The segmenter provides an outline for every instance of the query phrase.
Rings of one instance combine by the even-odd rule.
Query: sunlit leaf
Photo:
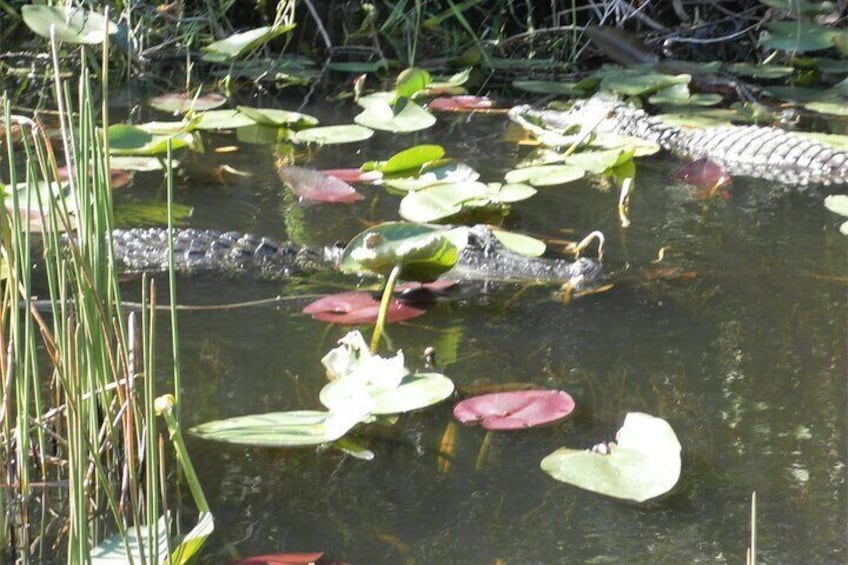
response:
[[[467,242],[467,232],[460,230],[447,230],[437,227],[405,222],[388,222],[361,232],[350,241],[344,251],[340,264],[341,270],[356,272],[370,271],[378,274],[387,275],[397,264],[402,266],[401,278],[406,280],[431,281],[452,268],[458,259],[460,249],[464,248]]]
[[[103,42],[107,32],[111,35],[117,33],[118,29],[117,25],[107,20],[99,13],[68,5],[49,6],[37,4],[28,4],[21,6],[21,15],[25,23],[33,32],[42,37],[49,39],[51,26],[54,28],[57,41],[70,43],[89,44],[98,44]]]
[[[492,232],[497,239],[508,249],[516,253],[533,257],[538,257],[544,254],[547,245],[542,241],[527,235],[493,228]]]
[[[604,495],[641,502],[668,492],[678,481],[681,469],[680,444],[670,425],[663,419],[642,413],[633,412],[627,414],[623,425],[616,435],[616,442],[601,444],[590,450],[580,450],[561,448],[545,457],[541,463],[541,468],[556,479]]]
[[[385,174],[393,174],[413,170],[417,171],[421,166],[428,162],[440,159],[444,156],[445,150],[441,145],[427,144],[413,146],[392,155],[387,161],[374,161],[366,162],[362,167],[363,170],[377,170]]]
[[[488,394],[469,398],[456,405],[453,411],[454,417],[462,423],[468,425],[479,423],[483,428],[491,430],[509,430],[524,429],[554,422],[563,419],[572,413],[575,407],[574,399],[564,391],[548,390],[526,390]]]
[[[569,165],[546,165],[542,166],[525,167],[518,169],[514,169],[506,173],[505,180],[510,183],[528,183],[533,186],[547,186],[565,184],[584,177],[585,171],[581,168]]]
[[[350,125],[341,125],[309,128],[296,132],[293,139],[296,143],[314,143],[322,145],[326,145],[352,143],[369,139],[374,135],[374,131],[369,128],[358,125],[348,124]]]
[[[91,565],[116,565],[134,562],[139,563],[152,551],[152,539],[150,539],[150,528],[146,525],[142,525],[128,526],[125,534],[118,533],[106,539],[90,551]],[[167,516],[161,516],[157,521],[154,528],[157,542],[156,553],[163,561],[169,554],[168,537],[170,533],[169,520]]]
[[[192,433],[204,439],[234,444],[269,447],[289,447],[310,446],[335,441],[370,414],[370,408],[349,404],[346,410],[330,412],[307,410],[249,415],[208,422],[191,428]]]
[[[837,214],[848,217],[848,195],[830,195],[825,198],[824,203],[829,210]],[[848,235],[848,221],[841,224],[840,229],[841,233]]]
[[[204,130],[233,129],[257,124],[256,122],[245,114],[236,109],[222,109],[205,111],[197,114],[199,119],[195,126],[198,129]]]
[[[779,22],[769,22],[764,25],[771,32],[759,42],[762,47],[793,52],[803,52],[827,49],[835,46],[834,42],[837,35],[845,31],[823,26],[812,22],[796,21],[781,21]]]
[[[147,226],[167,224],[168,220],[167,203],[160,200],[152,201],[136,201],[116,203],[114,209],[115,223],[122,226]],[[182,225],[192,215],[193,207],[177,203],[171,205],[172,215],[176,225]]]
[[[414,191],[438,184],[453,183],[466,183],[476,181],[480,176],[478,172],[466,164],[453,159],[441,159],[439,160],[431,161],[421,166],[419,174],[409,177],[390,177],[384,179],[384,184],[388,187],[400,191]]]
[[[418,92],[424,89],[431,81],[430,74],[425,70],[418,68],[408,68],[400,73],[396,79],[395,90],[396,95],[395,100],[402,98],[412,98]]]
[[[202,95],[197,95],[194,93],[176,92],[159,95],[149,100],[150,106],[162,111],[175,114],[181,114],[191,111],[197,112],[214,109],[223,105],[227,102],[227,98],[217,93],[209,93]]]
[[[319,171],[296,167],[278,167],[277,171],[279,176],[292,190],[302,200],[314,202],[339,203],[353,203],[363,200],[364,196],[347,183],[334,177],[325,175]]]
[[[153,134],[137,126],[115,124],[108,128],[110,151],[114,155],[135,155],[148,156],[166,153],[168,141],[170,140],[172,149],[175,150],[186,147],[191,147],[197,142],[192,134],[187,132],[170,135]]]
[[[197,524],[185,535],[176,548],[172,551],[169,561],[169,565],[180,565],[191,562],[198,553],[208,537],[212,534],[215,528],[213,515],[209,512],[200,512],[198,518]]]
[[[576,153],[566,157],[566,164],[594,174],[601,174],[632,159],[635,152],[635,148],[630,147],[622,149],[593,150]]]
[[[402,200],[399,209],[399,214],[407,220],[419,222],[429,222],[449,217],[458,213],[465,208],[488,206],[519,201],[531,197],[536,191],[531,187],[524,184],[516,183],[502,185],[498,183],[462,182],[456,183],[436,184],[407,194]]]
[[[624,68],[609,66],[605,66],[594,74],[601,78],[600,89],[630,96],[637,96],[653,92],[675,84],[688,84],[691,80],[691,76],[687,74],[676,75],[669,75],[645,66],[636,66]]]
[[[431,77],[431,81],[429,85],[430,88],[457,87],[463,85],[469,80],[472,68],[468,67],[448,77]]]
[[[272,108],[255,108],[247,106],[237,106],[237,110],[258,124],[277,127],[285,126],[294,127],[299,127],[314,126],[319,123],[316,117],[302,113]]]
[[[405,133],[422,130],[430,127],[436,122],[436,118],[429,112],[414,102],[405,98],[398,101],[393,105],[387,101],[376,98],[362,97],[359,102],[366,108],[354,118],[355,122],[363,126],[378,130],[399,133]],[[368,98],[368,102],[363,103]]]
[[[276,26],[265,26],[234,34],[228,37],[210,44],[203,48],[204,54],[202,58],[204,61],[219,62],[227,62],[240,57],[257,48],[278,36],[291,30],[296,26],[292,25]]]

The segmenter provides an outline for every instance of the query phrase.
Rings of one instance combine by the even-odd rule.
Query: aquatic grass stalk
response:
[[[15,559],[28,564],[32,545],[40,562],[57,546],[70,564],[89,562],[93,544],[116,531],[122,537],[127,562],[162,563],[167,556],[159,554],[158,531],[153,526],[141,552],[134,560],[127,544],[129,527],[154,524],[167,512],[162,510],[164,462],[160,457],[154,408],[155,326],[153,291],[143,297],[141,329],[134,328],[138,316],[124,318],[111,244],[112,212],[107,138],[108,46],[104,47],[102,123],[98,123],[89,80],[87,53],[82,51],[83,68],[76,96],[57,78],[55,86],[62,138],[61,151],[69,171],[67,181],[58,182],[58,162],[50,139],[38,122],[11,116],[8,103],[4,104],[10,187],[18,188],[18,171],[23,169],[26,189],[10,193],[12,215],[0,214],[0,256],[6,263],[8,275],[0,294],[0,376],[4,394],[0,417],[0,470],[10,487],[0,490],[1,561]],[[51,310],[39,312],[29,298],[46,285]],[[39,247],[43,274],[36,278],[31,268],[34,245]],[[209,513],[195,477],[190,489],[199,505]],[[12,143],[12,121],[22,125],[22,141]],[[40,238],[32,233],[38,218],[44,226]],[[60,77],[57,52],[54,42],[54,76]],[[177,461],[185,468],[187,457],[183,448]],[[36,473],[42,486],[36,493],[32,485]],[[60,186],[59,195],[38,188]],[[135,335],[142,335],[140,348],[135,345]],[[17,212],[27,203],[26,214]]]

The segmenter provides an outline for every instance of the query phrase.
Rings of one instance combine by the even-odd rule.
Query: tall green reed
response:
[[[108,122],[108,45],[103,45],[101,108],[98,112],[86,63],[75,92],[60,81],[58,54],[54,43],[53,60],[61,142],[58,149],[40,121],[12,115],[8,99],[3,102],[9,185],[7,207],[12,213],[0,215],[0,256],[6,267],[0,300],[0,376],[3,393],[0,415],[0,467],[4,479],[0,494],[0,539],[9,559],[50,561],[63,554],[68,563],[91,563],[92,549],[108,535],[118,532],[127,561],[163,563],[170,551],[169,529],[156,526],[169,516],[164,500],[166,471],[157,433],[155,370],[155,288],[145,287],[142,315],[125,315],[111,244],[112,216],[107,128]],[[179,434],[178,412],[170,407],[165,414],[168,431],[200,511],[209,513]],[[68,180],[60,180],[58,162],[64,158]],[[47,293],[47,301],[32,301],[35,291]],[[176,316],[172,308],[173,331],[176,335]],[[90,63],[87,52],[82,51],[83,62]],[[22,132],[16,141],[11,132]]]

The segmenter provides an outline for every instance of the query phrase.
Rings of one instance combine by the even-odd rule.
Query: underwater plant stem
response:
[[[400,275],[401,267],[397,264],[390,273],[386,281],[382,296],[378,315],[369,349],[372,354],[376,353],[380,338],[382,334],[395,284]]]

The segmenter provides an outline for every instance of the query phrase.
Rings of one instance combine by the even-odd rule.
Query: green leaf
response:
[[[557,480],[588,490],[612,497],[642,502],[668,492],[678,481],[681,469],[680,444],[671,426],[665,420],[643,413],[633,412],[627,414],[622,428],[617,433],[616,442],[589,450],[580,450],[561,448],[545,457],[541,463],[541,469]]]
[[[151,545],[152,541],[149,535],[150,530],[147,525],[127,526],[125,535],[118,533],[104,540],[97,546],[91,550],[91,565],[113,565],[131,563],[141,563],[152,551]],[[169,518],[161,515],[155,526],[157,544],[156,553],[162,563],[168,554]]]
[[[394,154],[388,160],[381,162],[368,162],[362,166],[362,170],[377,170],[387,174],[393,174],[419,168],[427,162],[440,159],[444,156],[445,150],[441,145],[425,144],[411,147]]]
[[[399,100],[393,105],[384,99],[371,96],[362,98],[358,101],[365,109],[354,118],[355,122],[361,125],[372,129],[397,133],[405,133],[422,130],[431,127],[436,121],[435,116],[411,100],[404,98]]]
[[[214,42],[203,48],[204,54],[201,60],[213,62],[229,62],[263,45],[278,36],[291,30],[296,26],[292,24],[283,26],[265,26],[232,35],[224,39]]]
[[[207,130],[234,129],[257,124],[256,122],[245,114],[236,109],[222,109],[220,110],[213,110],[197,113],[198,121],[195,125],[196,129]]]
[[[310,115],[297,112],[271,108],[255,108],[247,106],[237,106],[237,110],[258,124],[275,127],[289,126],[290,127],[299,127],[314,126],[319,123],[318,119]]]
[[[452,159],[441,159],[428,162],[421,167],[419,175],[410,177],[394,177],[384,178],[384,185],[395,190],[405,192],[418,190],[438,184],[453,183],[463,183],[476,181],[480,176],[478,172],[466,164]]]
[[[622,164],[629,160],[634,156],[635,148],[631,147],[621,148],[602,150],[593,150],[585,151],[567,156],[565,159],[566,164],[589,172],[595,174],[602,174],[617,166]]]
[[[771,32],[768,36],[760,40],[760,46],[784,51],[803,52],[827,49],[835,46],[835,37],[844,31],[826,27],[810,22],[795,21],[768,22],[764,26]]]
[[[103,42],[107,32],[111,35],[118,31],[117,25],[107,20],[99,13],[74,7],[36,5],[30,4],[21,7],[21,14],[25,23],[34,33],[45,38],[49,39],[51,25],[55,30],[55,36],[58,41],[79,44],[98,44]]]
[[[373,136],[374,131],[368,128],[362,126],[351,124],[341,125],[309,128],[297,132],[294,136],[293,141],[297,143],[314,143],[322,145],[327,145],[351,143],[366,140]]]
[[[402,98],[412,98],[416,93],[425,89],[430,84],[431,80],[430,74],[425,70],[413,67],[405,70],[400,73],[396,79],[394,100],[396,101]]]
[[[452,268],[458,259],[460,250],[467,244],[467,233],[455,230],[445,230],[439,227],[406,222],[388,222],[362,232],[353,238],[344,250],[340,264],[341,270],[357,272],[369,271],[386,276],[397,264],[402,266],[401,278],[408,280],[431,281]]]
[[[547,81],[541,80],[519,80],[513,82],[513,86],[518,89],[528,92],[540,94],[552,94],[574,96],[583,96],[594,91],[597,87],[600,81],[597,77],[589,77],[578,82]]]
[[[665,104],[672,105],[686,105],[709,106],[717,104],[722,101],[721,95],[715,94],[701,94],[691,95],[687,84],[676,84],[658,91],[649,97],[650,104],[661,105]]]
[[[334,71],[356,73],[376,73],[387,68],[388,66],[388,61],[384,59],[377,59],[379,60],[368,62],[351,61],[337,62],[332,62],[326,63],[325,68]]]
[[[432,77],[432,79],[428,86],[430,88],[445,88],[458,87],[466,83],[469,79],[472,68],[468,67],[448,77]]]
[[[729,66],[729,70],[736,75],[747,76],[757,78],[774,79],[783,77],[791,74],[795,69],[790,66],[785,66],[765,64],[735,63]]]
[[[171,554],[167,565],[181,565],[190,562],[198,553],[208,537],[212,534],[215,528],[213,515],[209,512],[200,512],[198,516],[198,522],[185,536]]]
[[[217,108],[223,105],[227,102],[227,98],[217,93],[209,93],[202,95],[195,93],[176,92],[159,95],[153,98],[148,101],[150,106],[164,112],[175,114],[182,114],[192,111],[198,112]]]
[[[159,158],[148,156],[112,156],[110,159],[110,168],[131,171],[156,171],[163,170],[164,166],[163,161]],[[175,159],[172,164],[175,169],[180,165]]]
[[[154,134],[139,126],[133,126],[121,124],[115,124],[108,128],[107,133],[109,140],[111,154],[118,155],[130,155],[151,156],[166,153],[169,139],[173,150],[189,147],[197,147],[198,141],[192,133],[186,132],[171,134]],[[185,128],[186,124],[182,122],[181,127]],[[146,124],[150,127],[156,124]]]
[[[677,84],[688,84],[691,80],[691,75],[686,74],[676,75],[668,75],[655,70],[648,66],[639,66],[625,67],[603,66],[595,75],[601,78],[600,89],[614,92],[629,96],[637,96],[650,93]]]
[[[546,249],[546,244],[542,241],[524,234],[516,233],[498,229],[493,229],[492,232],[497,239],[508,249],[516,253],[532,257],[539,257],[543,255]]]
[[[544,165],[542,166],[534,166],[514,169],[506,173],[505,180],[509,183],[522,183],[526,182],[533,186],[547,186],[565,184],[582,178],[586,172],[578,167],[567,165]]]
[[[848,217],[848,195],[831,195],[826,197],[824,203],[828,210],[837,214]],[[840,232],[848,236],[848,221],[845,222],[840,225]]]
[[[527,185],[518,183],[503,185],[499,183],[461,182],[433,185],[407,194],[401,201],[399,213],[404,219],[419,222],[431,222],[449,217],[469,208],[509,203],[527,199],[536,193],[535,189]]]
[[[369,410],[354,406],[347,406],[348,410],[329,412],[307,410],[248,415],[209,422],[193,427],[190,431],[204,439],[234,444],[268,447],[290,447],[311,446],[334,441],[342,436],[354,426],[369,415]]]
[[[163,225],[168,223],[167,203],[159,200],[141,202],[137,201],[115,203],[114,208],[115,223],[122,226],[142,226]],[[173,202],[172,209],[174,220],[177,225],[185,224],[186,220],[192,215],[193,207]]]
[[[244,143],[258,145],[267,145],[275,142],[281,139],[287,139],[287,130],[273,126],[258,124],[254,124],[243,127],[236,128],[236,137],[239,142]]]

